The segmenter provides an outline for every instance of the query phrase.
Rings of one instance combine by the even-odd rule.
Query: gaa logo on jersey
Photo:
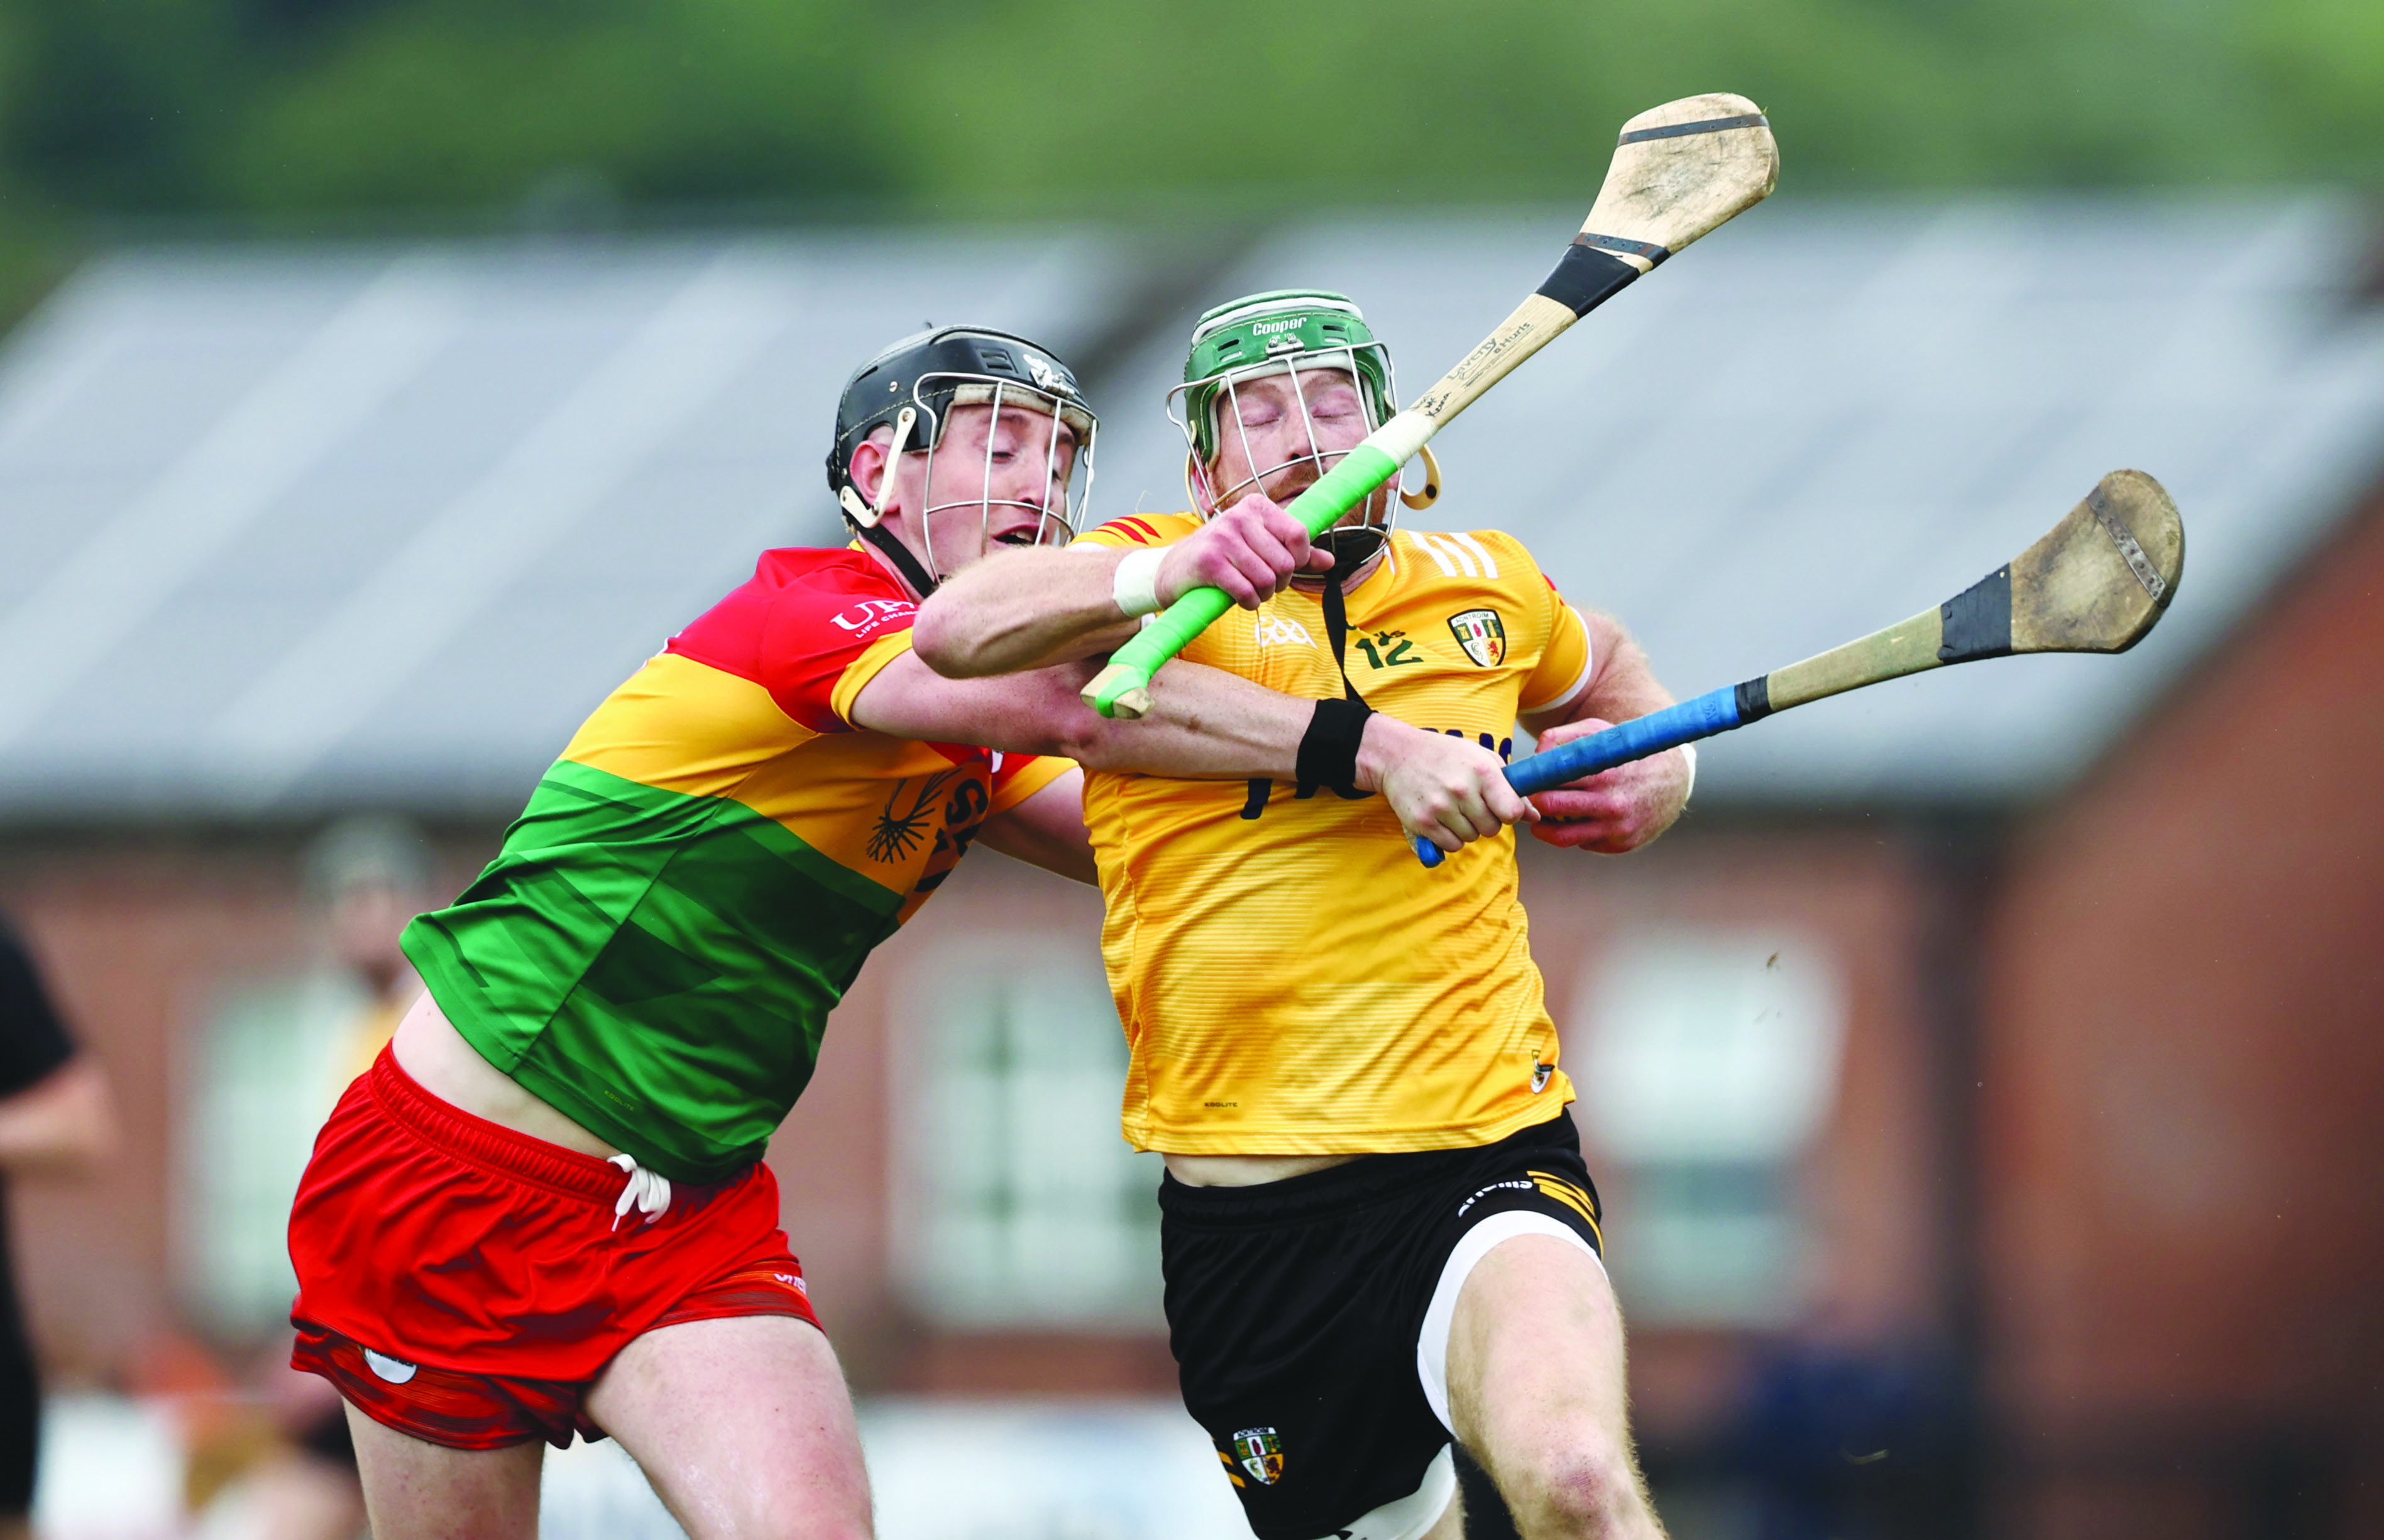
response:
[[[1254,640],[1259,646],[1280,645],[1316,646],[1313,638],[1298,620],[1266,609],[1260,611],[1254,619]]]
[[[1504,659],[1507,640],[1502,620],[1495,610],[1484,608],[1466,611],[1450,617],[1447,623],[1468,657],[1477,665],[1487,668],[1498,665]]]
[[[1233,1436],[1235,1457],[1242,1469],[1262,1484],[1273,1484],[1281,1479],[1284,1460],[1280,1438],[1275,1428],[1270,1426],[1242,1430]]]

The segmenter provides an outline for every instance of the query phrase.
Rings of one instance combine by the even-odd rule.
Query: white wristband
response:
[[[1156,590],[1159,571],[1168,553],[1165,548],[1147,548],[1133,551],[1126,554],[1114,569],[1112,597],[1121,613],[1129,617],[1146,615],[1161,608]]]
[[[1697,769],[1697,752],[1695,744],[1681,744],[1680,748],[1685,758],[1688,769],[1688,780],[1683,795],[1683,806],[1693,793]]]

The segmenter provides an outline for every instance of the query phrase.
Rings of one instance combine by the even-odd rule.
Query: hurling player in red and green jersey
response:
[[[595,710],[540,782],[493,863],[451,906],[416,919],[403,941],[428,990],[321,1133],[292,1217],[298,1366],[329,1377],[344,1395],[378,1540],[472,1536],[533,1540],[543,1444],[617,1437],[694,1540],[867,1534],[870,1504],[849,1400],[785,1235],[764,1147],[811,1076],[826,1016],[868,955],[928,898],[975,840],[1091,882],[1075,760],[1179,776],[1292,776],[1319,705],[1190,664],[1171,671],[1166,712],[1138,724],[1106,724],[1080,703],[1081,667],[965,681],[937,677],[909,649],[915,606],[944,577],[1003,545],[1067,539],[1083,504],[1068,490],[1096,428],[1064,365],[1024,340],[970,328],[905,338],[852,377],[841,404],[828,478],[858,537],[848,548],[766,552],[751,579],[687,627]],[[1325,567],[1298,527],[1273,509],[1210,524],[1117,596],[1122,616],[1216,583],[1256,604],[1302,566]],[[1417,819],[1496,778],[1496,759],[1383,716],[1368,727],[1356,774]]]

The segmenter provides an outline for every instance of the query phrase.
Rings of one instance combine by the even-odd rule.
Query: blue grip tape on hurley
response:
[[[1506,778],[1518,793],[1528,796],[1741,726],[1736,687],[1721,689],[1515,762],[1505,769]],[[1421,837],[1410,836],[1411,844],[1424,867],[1437,867],[1446,853]]]

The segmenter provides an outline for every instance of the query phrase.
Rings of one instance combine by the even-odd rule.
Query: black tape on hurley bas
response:
[[[1555,269],[1535,292],[1565,305],[1578,317],[1583,316],[1640,276],[1639,270],[1614,255],[1585,243],[1585,236],[1570,246]]]
[[[1651,128],[1623,132],[1619,135],[1618,146],[1653,140],[1685,136],[1741,128],[1768,126],[1768,117],[1759,112]]]
[[[1740,726],[1749,724],[1769,714],[1772,709],[1769,700],[1767,675],[1740,683],[1734,689],[1734,701]]]
[[[1953,664],[2007,655],[2011,652],[2011,566],[2007,564],[1941,606],[1942,642],[1937,653],[1940,663]]]

